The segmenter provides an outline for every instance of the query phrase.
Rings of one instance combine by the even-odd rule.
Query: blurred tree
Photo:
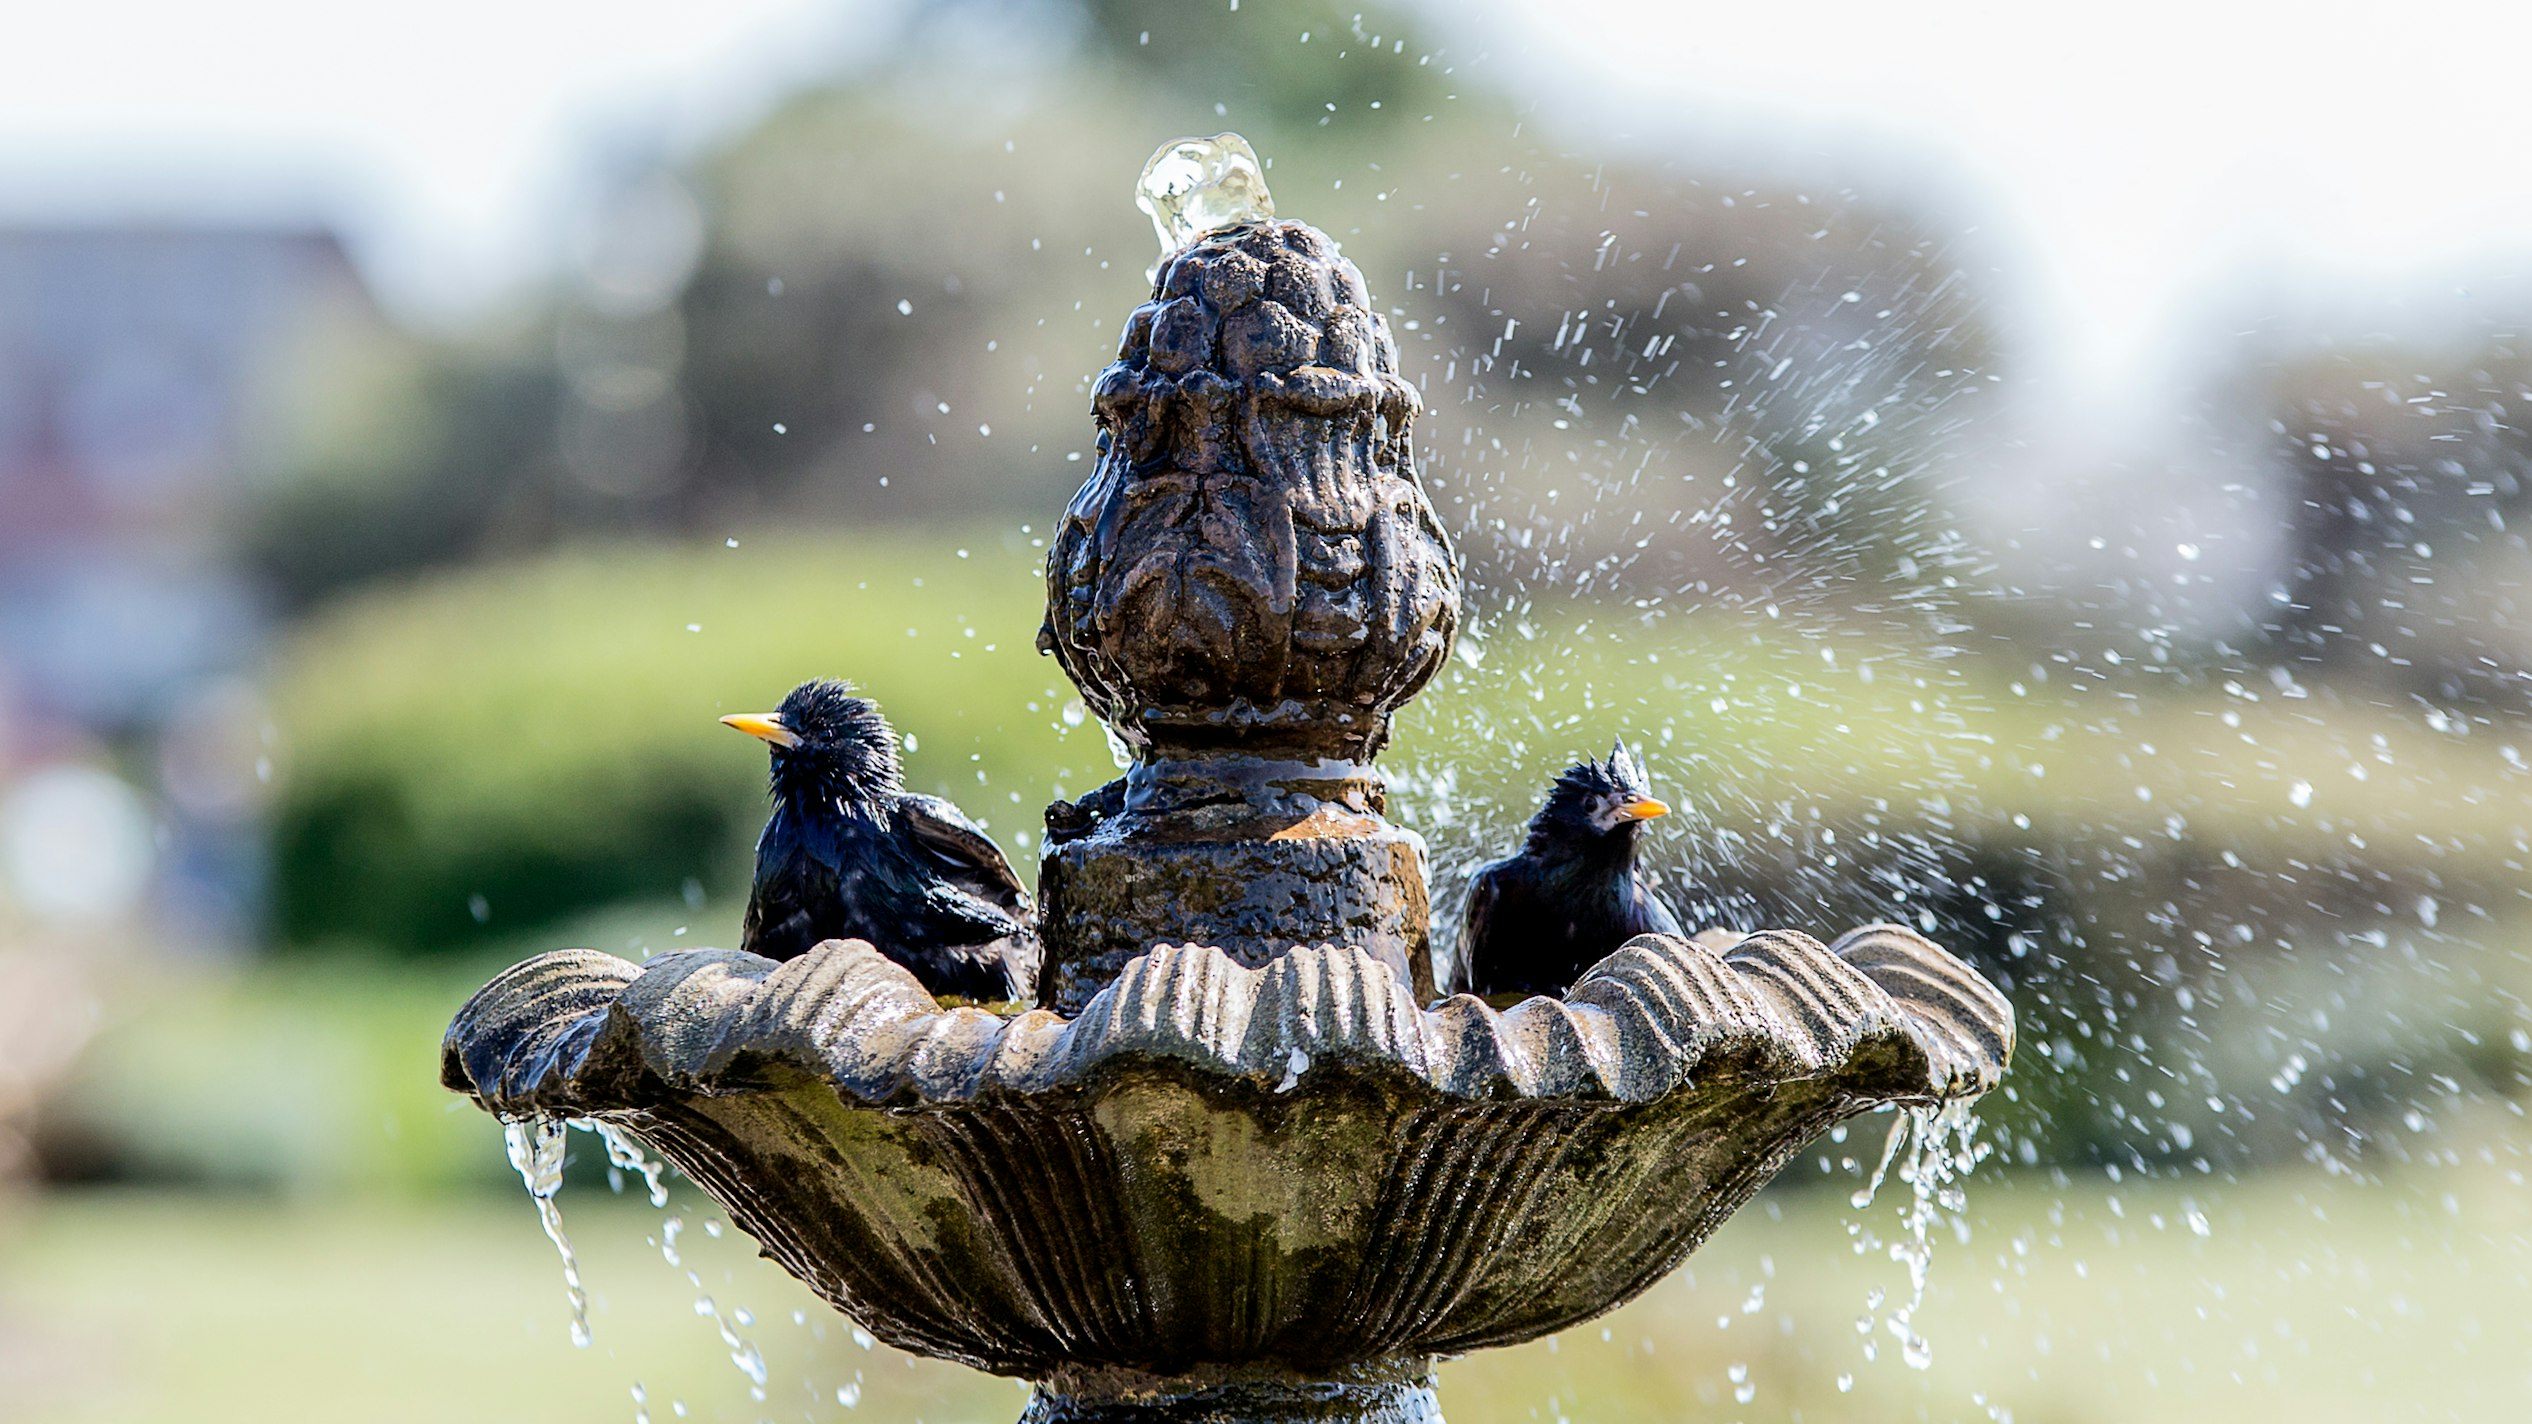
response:
[[[998,508],[1024,518],[1051,510],[1083,473],[1086,390],[1155,253],[1130,183],[1156,141],[1237,126],[1258,142],[1282,205],[1343,239],[1383,300],[1439,415],[1427,436],[1444,508],[1478,529],[1471,557],[1530,581],[1607,587],[1648,548],[1658,556],[1639,585],[1751,577],[1772,587],[1807,558],[1842,579],[1859,548],[1898,546],[1892,527],[1932,527],[1919,451],[1947,379],[1985,358],[1975,296],[1917,218],[1861,196],[1727,181],[1611,148],[1561,154],[1400,15],[1322,0],[1238,8],[1128,0],[949,0],[917,10],[877,63],[788,101],[753,129],[686,168],[627,183],[544,316],[480,347],[405,347],[384,357],[383,391],[341,396],[256,508],[252,541],[260,566],[299,604],[382,575],[595,530],[720,530],[773,519],[912,520]]]
[[[1444,67],[1396,26],[1369,29],[1360,7],[1326,4],[1228,9],[1060,0],[1018,5],[954,0],[918,10],[876,63],[801,96],[687,170],[630,181],[541,315],[480,344],[397,342],[354,363],[366,376],[315,396],[316,417],[276,459],[244,534],[254,562],[296,607],[383,576],[592,531],[706,529],[791,517],[909,520],[992,508],[1046,512],[1079,480],[1087,387],[1153,256],[1147,223],[1130,203],[1133,176],[1161,136],[1238,123],[1292,159],[1276,179],[1335,194],[1303,208],[1334,231],[1357,231],[1374,198],[1341,190],[1385,131],[1452,127]]]
[[[1143,122],[1107,114],[1066,95],[1035,94],[1016,104],[985,75],[927,77],[920,102],[896,89],[851,87],[802,97],[699,171],[698,184],[714,217],[704,259],[678,305],[688,336],[684,383],[699,409],[703,456],[685,497],[694,510],[725,518],[767,514],[915,518],[988,508],[1051,510],[1082,471],[1064,456],[1087,448],[1086,380],[1135,294],[1147,240],[1116,175],[1136,168]]]
[[[345,357],[326,388],[308,394],[306,418],[266,455],[268,473],[246,512],[241,541],[245,558],[290,607],[302,608],[341,588],[476,557],[498,548],[541,543],[558,524],[553,503],[555,371],[514,347],[434,347],[393,338]]]
[[[2441,701],[2491,702],[2518,710],[2532,705],[2532,555],[2522,528],[2532,496],[2532,438],[2520,421],[2532,402],[2532,358],[2517,339],[2501,336],[2482,341],[2311,343],[2291,352],[2255,351],[2215,400],[2266,419],[2266,456],[2285,474],[2289,541],[2275,592],[2261,619],[2270,651],[2288,661],[2325,667]]]
[[[1384,110],[1391,119],[1435,113],[1455,97],[1453,56],[1395,6],[1365,6],[1352,0],[1272,0],[1249,8],[1188,5],[1175,0],[1080,0],[1089,51],[1111,62],[1138,86],[1219,106],[1244,133],[1298,151],[1312,129],[1359,131]]]
[[[1502,539],[1473,541],[1472,550],[1512,568],[1534,565],[1542,583],[1613,583],[1639,591],[1672,591],[1696,581],[1777,591],[1799,583],[1851,584],[1862,571],[1887,576],[1911,555],[1930,567],[1949,539],[1928,454],[1961,413],[1946,406],[1994,357],[1979,295],[1925,219],[1849,190],[1818,194],[1661,165],[1534,160],[1531,169],[1438,234],[1447,242],[1432,280],[1435,321],[1460,333],[1429,385],[1437,400],[1482,408],[1494,442],[1528,446],[1526,484],[1557,493],[1559,556],[1543,561]],[[1642,562],[1632,578],[1612,578],[1610,566]]]

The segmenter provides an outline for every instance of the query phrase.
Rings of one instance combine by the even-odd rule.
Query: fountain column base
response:
[[[1355,1366],[1330,1379],[1313,1379],[1260,1371],[1217,1371],[1197,1376],[1162,1378],[1115,1371],[1092,1371],[1040,1383],[1018,1424],[1443,1424],[1429,1358],[1416,1357]]]
[[[1390,969],[1423,1003],[1434,996],[1424,842],[1382,817],[1383,791],[1371,769],[1356,762],[1226,757],[1138,764],[1126,777],[1075,803],[1050,808],[1048,847],[1040,871],[1041,928],[1046,948],[1037,1001],[1063,1014],[1076,1014],[1131,961],[1161,944],[1215,946],[1246,967],[1259,968],[1297,946],[1343,945],[1360,949]]]

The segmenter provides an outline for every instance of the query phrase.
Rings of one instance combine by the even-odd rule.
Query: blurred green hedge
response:
[[[276,684],[286,755],[274,826],[273,909],[280,942],[417,952],[477,948],[607,905],[681,900],[726,935],[764,806],[762,749],[714,724],[725,711],[763,709],[812,674],[855,678],[907,735],[910,782],[966,805],[1028,870],[1044,803],[1115,774],[1104,739],[1053,662],[1036,654],[1042,533],[1017,527],[962,536],[937,529],[585,549],[385,590],[318,618],[293,642]],[[2502,887],[2524,767],[2463,725],[2435,732],[2397,709],[2264,686],[2100,694],[2029,669],[1904,644],[1824,609],[1781,621],[1676,615],[1658,620],[1579,601],[1553,618],[1479,617],[1447,673],[1402,717],[1389,768],[1398,817],[1433,843],[1438,890],[1507,843],[1553,771],[1622,731],[1644,745],[1657,778],[1690,813],[1666,825],[1652,852],[1681,877],[1725,883],[1790,924],[1891,906],[1889,872],[1935,885],[2003,855],[2124,860],[2085,888],[2188,902],[2199,883],[2342,855],[2350,823],[2368,827],[2367,867],[2453,899]]]
[[[2346,994],[2354,967],[2442,966],[2490,1006],[2466,1025],[2439,1007],[2454,985],[2408,970],[2361,996],[2401,1023],[2400,1056],[2441,1055],[2454,1082],[2516,1083],[2519,1064],[2470,1056],[2510,1037],[2522,1001],[2518,919],[2520,809],[2532,769],[2492,728],[2280,679],[2247,684],[2142,678],[2112,687],[1898,637],[1835,607],[1787,609],[1783,619],[1649,612],[1573,599],[1537,616],[1488,608],[1482,591],[1459,657],[1404,716],[1389,756],[1393,817],[1429,842],[1437,925],[1448,936],[1470,867],[1505,850],[1553,771],[1623,731],[1644,748],[1658,788],[1681,809],[1646,845],[1664,892],[1691,922],[1835,931],[1867,919],[1909,918],[1999,980],[2022,1008],[2026,1051],[1998,1129],[2043,1122],[2059,1160],[2287,1150],[2297,1125],[2360,1112],[2342,1096],[2250,1115],[2217,1108],[2204,1087],[2173,1100],[2141,1054],[2170,1037],[2239,1047],[2223,1078],[2263,1084],[2289,1047],[2239,1037],[2265,997]],[[408,1070],[426,1082],[429,1043],[470,983],[413,978],[577,942],[621,953],[734,941],[750,845],[764,813],[762,750],[713,719],[769,705],[806,675],[855,677],[908,734],[911,782],[966,805],[1031,873],[1043,804],[1115,774],[1102,732],[1034,641],[1041,599],[1039,534],[1016,528],[960,537],[934,529],[584,549],[382,591],[319,618],[294,642],[277,684],[287,754],[275,819],[273,896],[280,942],[349,956],[390,1000],[418,994]],[[2315,1031],[2303,1051],[2380,1062],[2391,1039]],[[263,1001],[250,994],[223,1023],[253,1038]],[[382,978],[390,961],[420,954],[463,956]],[[127,1094],[99,1083],[97,1122]]]
[[[807,676],[849,676],[878,700],[907,739],[910,782],[961,801],[1026,864],[1043,804],[1060,784],[1074,793],[1114,773],[1096,722],[1066,723],[1071,688],[1033,646],[1042,595],[1033,536],[1015,529],[976,536],[717,539],[702,547],[649,546],[588,549],[381,591],[316,619],[291,646],[275,683],[286,758],[273,825],[272,909],[277,940],[288,946],[347,944],[405,953],[469,949],[607,903],[709,898],[733,931],[751,843],[765,811],[763,749],[715,724],[723,712],[767,709]]]

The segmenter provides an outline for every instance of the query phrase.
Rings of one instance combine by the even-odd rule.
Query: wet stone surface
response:
[[[1130,316],[1119,356],[1093,386],[1100,458],[1067,510],[1049,552],[1047,618],[1038,642],[1058,658],[1089,704],[1141,757],[1227,750],[1260,755],[1368,758],[1388,740],[1390,716],[1441,667],[1459,627],[1459,562],[1417,478],[1412,430],[1422,399],[1398,371],[1396,344],[1356,270],[1326,235],[1302,222],[1270,220],[1208,233],[1165,262],[1152,298]]]
[[[1442,1424],[1443,1417],[1434,1392],[1431,1360],[1413,1359],[1354,1368],[1339,1379],[1309,1380],[1237,1371],[1224,1379],[1162,1380],[1088,1372],[1048,1382],[1034,1394],[1020,1424],[1338,1424]]]
[[[1348,945],[1380,962],[1423,1001],[1434,995],[1424,841],[1384,819],[1385,790],[1369,764],[1329,759],[1287,760],[1220,753],[1187,760],[1150,760],[1078,802],[1051,807],[1039,890],[1047,955],[1040,977],[1040,1004],[1075,1014],[1130,961],[1158,944],[1206,944],[1253,968],[1298,945]]]
[[[1040,986],[1043,1006],[1075,1014],[1129,962],[1156,944],[1209,943],[1248,967],[1259,967],[1297,945],[1347,945],[1367,953],[1423,998],[1433,993],[1422,838],[1384,823],[1331,834],[1163,843],[1094,839],[1056,846],[1042,864],[1040,894],[1050,932]]]
[[[1879,926],[1828,944],[1771,933],[1726,946],[1647,936],[1594,970],[1565,1002],[1537,998],[1504,1013],[1463,997],[1426,1010],[1389,969],[1357,950],[1296,950],[1253,970],[1208,947],[1138,957],[1074,1017],[941,1008],[908,973],[866,944],[834,940],[787,964],[729,951],[677,951],[638,966],[588,950],[544,955],[500,976],[459,1014],[445,1046],[443,1080],[503,1117],[591,1117],[642,1140],[698,1183],[779,1263],[879,1337],[904,1349],[1046,1383],[1032,1418],[1424,1418],[1422,1384],[1359,1373],[1541,1336],[1612,1309],[1668,1272],[1820,1129],[1884,1103],[1966,1099],[1992,1086],[2011,1048],[2011,1011],[1978,976],[1907,930]]]

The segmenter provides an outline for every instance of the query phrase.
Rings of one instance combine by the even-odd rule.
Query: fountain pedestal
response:
[[[1371,1361],[1342,1371],[1329,1371],[1330,1378],[1295,1379],[1287,1370],[1221,1370],[1169,1378],[1091,1371],[1060,1375],[1039,1385],[1019,1424],[1442,1424],[1430,1357]]]
[[[1370,955],[1425,1000],[1434,996],[1423,839],[1386,821],[1382,784],[1366,764],[1215,756],[1200,761],[1141,763],[1105,793],[1107,804],[1060,806],[1051,811],[1039,889],[1047,952],[1040,979],[1040,1003],[1075,1014],[1130,961],[1157,944],[1208,943],[1247,967],[1260,967],[1297,945],[1349,945]]]
[[[1664,1276],[1821,1129],[1874,1106],[1960,1101],[1994,1086],[2011,1052],[2012,1012],[1987,982],[1906,928],[1870,926],[1828,944],[1788,931],[1709,941],[1641,935],[1586,972],[1567,995],[1497,1010],[1468,995],[1434,1003],[1422,842],[1388,822],[1372,760],[1394,713],[1445,661],[1459,617],[1458,567],[1413,471],[1414,392],[1355,270],[1307,225],[1272,220],[1254,164],[1208,140],[1163,151],[1227,172],[1251,208],[1184,194],[1152,208],[1230,223],[1180,240],[1096,391],[1101,457],[1050,544],[1044,646],[1135,756],[1125,778],[1049,814],[1041,1007],[1010,1016],[940,1005],[872,944],[833,939],[784,964],[729,950],[681,950],[638,965],[584,949],[538,956],[500,975],[460,1011],[444,1043],[443,1082],[503,1118],[593,1117],[652,1145],[713,1197],[794,1276],[893,1346],[1038,1382],[1026,1420],[1417,1424],[1440,1419],[1430,1379],[1435,1357],[1533,1339],[1608,1311]]]

